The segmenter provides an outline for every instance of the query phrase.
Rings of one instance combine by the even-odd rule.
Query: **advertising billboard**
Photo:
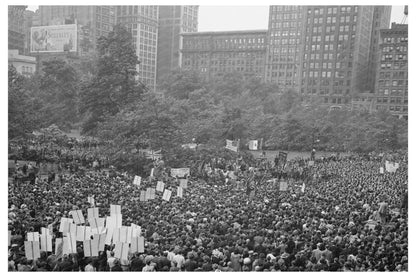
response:
[[[42,26],[31,28],[31,52],[45,53],[52,52],[63,52],[67,51],[72,52],[77,52],[77,24],[71,24],[69,25]]]

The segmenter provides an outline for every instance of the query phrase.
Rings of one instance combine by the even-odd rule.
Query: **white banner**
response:
[[[41,257],[40,256],[39,242],[37,241],[25,241],[24,244],[25,251],[25,255],[28,260],[36,260]]]
[[[158,181],[157,183],[156,190],[157,191],[163,192],[164,190],[164,183],[162,181]]]
[[[181,198],[183,197],[183,188],[182,187],[178,187],[177,190],[177,196]]]
[[[83,217],[82,210],[73,210],[75,211],[71,211],[70,214],[73,217],[75,224],[84,224],[85,222],[84,215]]]
[[[137,187],[140,187],[141,179],[141,177],[136,175],[134,178],[133,183],[135,185],[137,185]]]
[[[173,177],[177,177],[182,178],[186,176],[190,176],[190,169],[188,168],[171,168],[171,176]]]
[[[279,190],[282,191],[287,191],[288,187],[288,183],[286,182],[281,181],[280,183],[280,187]]]
[[[249,150],[258,150],[258,140],[250,140],[249,143]]]

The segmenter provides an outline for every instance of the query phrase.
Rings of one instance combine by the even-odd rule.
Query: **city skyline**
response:
[[[222,6],[215,6],[201,5],[199,9],[198,20],[198,32],[213,31],[225,31],[248,30],[252,30],[267,29],[268,27],[269,6],[240,6],[236,5]],[[392,10],[390,22],[400,23],[403,18],[403,12],[404,6],[392,6]],[[30,4],[27,9],[34,11],[39,7]],[[229,20],[231,13],[233,16],[233,20]],[[252,20],[246,20],[249,15]],[[215,16],[215,21],[211,20]]]

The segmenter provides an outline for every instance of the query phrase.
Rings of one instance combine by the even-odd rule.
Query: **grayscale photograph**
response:
[[[6,5],[8,10],[8,144],[8,271],[125,272],[358,272],[408,272],[408,5],[294,5],[246,3],[242,4],[181,6],[172,1],[169,5],[87,5]]]

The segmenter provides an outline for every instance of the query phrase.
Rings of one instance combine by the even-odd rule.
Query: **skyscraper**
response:
[[[179,62],[180,50],[180,33],[197,32],[198,28],[198,6],[159,6],[159,18],[157,58],[157,83],[161,80],[173,70],[178,68],[180,66]]]
[[[380,29],[388,29],[390,24],[391,11],[392,7],[390,6],[375,6],[372,24],[371,42],[371,46],[369,63],[368,86],[368,90],[373,93],[375,89],[375,82],[377,62],[377,55],[379,48]]]
[[[377,80],[375,89],[376,105],[376,110],[387,109],[393,114],[407,118],[408,110],[408,24],[397,24],[393,23],[391,29],[380,29],[380,39],[379,50],[377,54],[376,79]]]
[[[27,6],[19,5],[21,6],[15,6],[9,5],[8,8],[8,49],[17,49],[23,55],[25,44],[25,37],[24,20],[24,16],[25,10]]]
[[[352,95],[369,91],[369,82],[372,72],[370,68],[371,46],[374,45],[375,27],[380,25],[384,26],[389,13],[389,8],[381,8],[377,10],[380,14],[373,20],[375,6],[271,6],[270,10],[268,40],[266,64],[266,80],[277,83],[281,87],[285,89],[292,88],[301,94],[303,98],[318,97],[326,104],[348,104]]]
[[[299,92],[300,63],[303,40],[303,35],[305,23],[305,10],[303,6],[271,6],[270,9],[268,33],[265,78],[267,82],[277,83],[281,90],[292,88]]]
[[[158,28],[159,6],[117,6],[116,9],[117,23],[124,25],[132,34],[133,38],[133,44],[140,62],[141,63],[137,65],[138,79],[150,89],[154,91],[156,83],[157,40],[158,32]]]

